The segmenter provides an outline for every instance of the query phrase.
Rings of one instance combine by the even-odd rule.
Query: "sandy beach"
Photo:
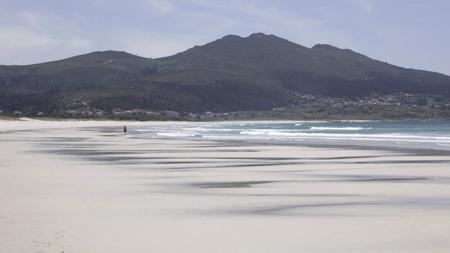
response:
[[[131,133],[135,127],[152,124],[181,124],[168,122],[150,123],[137,123],[81,121],[0,121],[0,253],[47,252],[92,252],[101,253],[124,252],[188,253],[235,252],[275,253],[296,252],[450,252],[450,153],[418,150],[351,147],[292,145],[261,143],[156,137],[144,139],[122,134],[122,126],[126,123]]]

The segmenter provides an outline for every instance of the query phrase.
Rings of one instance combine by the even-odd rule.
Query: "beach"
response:
[[[186,138],[157,135],[143,139],[132,133],[148,125],[162,127],[192,123],[164,122],[59,121],[0,121],[0,253],[39,252],[160,252],[164,253],[239,252],[450,252],[450,153],[445,150],[420,149],[420,145],[388,147],[339,143],[288,143],[266,140],[262,142],[220,139]],[[121,130],[127,124],[129,134],[125,135]]]

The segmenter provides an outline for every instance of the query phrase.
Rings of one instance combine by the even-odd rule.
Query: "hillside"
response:
[[[183,112],[221,112],[251,110],[269,110],[273,108],[296,105],[302,95],[308,94],[319,97],[354,99],[370,96],[383,96],[402,93],[432,95],[450,97],[450,77],[437,73],[403,68],[379,61],[347,49],[341,49],[325,44],[319,44],[311,48],[302,46],[276,36],[258,33],[245,37],[229,35],[202,46],[196,46],[186,51],[172,56],[156,59],[149,59],[122,52],[113,51],[95,52],[58,61],[24,66],[0,66],[0,110],[7,112],[19,111],[31,115],[37,113],[54,115],[67,110],[84,110],[91,108],[107,111],[114,109],[143,109],[155,111],[172,110]]]

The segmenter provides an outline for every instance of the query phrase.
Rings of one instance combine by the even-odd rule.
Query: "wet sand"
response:
[[[328,145],[291,145],[227,141],[223,142],[164,138],[141,139],[123,135],[121,131],[122,122],[6,122],[0,124],[0,252],[194,252],[450,252],[450,157],[447,152],[401,149]],[[133,125],[168,123],[127,123],[132,133]]]

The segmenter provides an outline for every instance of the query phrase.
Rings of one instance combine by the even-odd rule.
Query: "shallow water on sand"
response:
[[[396,145],[414,145],[418,147],[425,147],[429,149],[439,149],[450,150],[450,121],[300,121],[278,122],[233,122],[177,124],[167,127],[156,126],[152,127],[141,127],[134,129],[133,135],[139,138],[145,138],[155,135],[163,137],[174,137],[178,138],[187,137],[210,139],[215,140],[219,139],[226,140],[260,140],[317,141],[344,141],[356,143],[364,142],[372,145],[377,143],[383,147],[387,144]]]

